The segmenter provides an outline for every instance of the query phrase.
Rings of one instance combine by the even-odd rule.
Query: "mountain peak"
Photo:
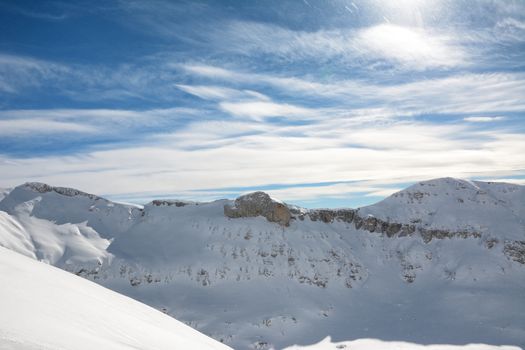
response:
[[[93,200],[99,200],[104,198],[98,196],[75,189],[66,187],[59,187],[51,186],[47,184],[39,182],[27,182],[20,186],[18,186],[37,192],[41,193],[45,193],[54,192],[66,196],[70,197],[81,196],[87,197]]]
[[[441,178],[437,178],[419,182],[416,186],[429,186],[445,188],[445,187],[458,188],[462,189],[471,188],[477,189],[479,188],[476,181],[472,181],[470,180],[451,177],[445,177]]]
[[[523,224],[520,218],[525,214],[525,186],[506,183],[475,181],[446,177],[419,182],[386,198],[378,203],[359,209],[360,215],[372,215],[377,218],[385,221],[406,222],[414,224],[427,230],[458,230],[486,234],[513,239],[522,239]]]

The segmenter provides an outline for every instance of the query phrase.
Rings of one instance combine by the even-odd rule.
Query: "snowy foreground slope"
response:
[[[0,247],[0,349],[25,350],[62,350],[102,349],[106,350],[147,349],[196,349],[229,349],[228,347],[206,336],[162,313],[136,301],[73,275]]]
[[[71,189],[31,183],[14,188],[0,202],[0,244],[34,259],[42,260],[148,304],[237,349],[259,349],[282,348],[296,344],[314,344],[330,335],[335,342],[364,338],[431,344],[480,344],[525,346],[525,192],[525,187],[511,184],[476,182],[447,178],[418,183],[374,205],[358,209],[308,210],[277,201],[262,193],[246,195],[234,201],[222,200],[209,203],[157,200],[140,207],[115,203],[94,195]]]

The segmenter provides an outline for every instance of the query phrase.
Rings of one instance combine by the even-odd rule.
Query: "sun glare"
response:
[[[402,63],[414,66],[413,68],[433,66],[450,66],[460,64],[462,60],[461,52],[454,49],[448,37],[427,32],[423,29],[415,27],[407,27],[390,24],[382,24],[366,29],[361,33],[360,38],[363,44],[369,48],[371,52],[379,56],[392,59]]]

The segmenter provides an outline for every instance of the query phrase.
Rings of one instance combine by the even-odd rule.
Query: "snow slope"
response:
[[[353,341],[340,342],[336,343],[331,342],[330,336],[316,344],[309,346],[292,346],[283,350],[338,350],[342,349],[355,350],[519,350],[519,348],[514,346],[495,346],[483,344],[451,345],[423,345],[404,342],[387,342],[374,339],[361,339]]]
[[[86,280],[0,247],[0,349],[23,350],[58,350],[65,349],[88,350],[99,349],[110,350],[141,349],[229,349],[229,348],[162,313],[136,301],[116,293]]]
[[[523,185],[471,182],[454,179],[437,179],[412,186],[375,205],[354,210],[308,210],[290,206],[291,220],[280,224],[261,216],[228,218],[223,207],[235,204],[228,200],[203,203],[173,201],[154,201],[141,208],[115,203],[79,191],[38,184],[25,184],[14,189],[0,203],[0,244],[37,259],[46,261],[157,308],[203,332],[238,349],[260,349],[281,348],[295,344],[314,344],[330,334],[336,342],[350,339],[375,338],[387,341],[452,344],[481,343],[525,346],[525,232],[525,194]]]
[[[0,188],[0,201],[8,195],[8,194],[11,190],[12,189],[6,188]]]
[[[392,221],[417,223],[425,228],[434,229],[448,229],[457,230],[464,229],[489,234],[500,239],[525,239],[525,186],[503,183],[472,181],[450,178],[443,178],[418,183],[389,197],[379,203],[359,209],[361,215],[372,215],[378,218]]]

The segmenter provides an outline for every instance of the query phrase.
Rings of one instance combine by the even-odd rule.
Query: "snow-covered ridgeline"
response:
[[[315,343],[329,334],[341,340],[368,337],[437,343],[484,342],[495,344],[525,344],[523,315],[519,312],[525,280],[524,188],[516,185],[480,183],[454,179],[438,179],[417,184],[372,206],[356,209],[305,209],[282,203],[262,193],[248,195],[234,201],[226,200],[204,203],[160,199],[141,207],[115,203],[75,190],[56,190],[49,186],[22,185],[14,189],[0,203],[0,244],[40,260],[44,260],[160,309],[202,331],[239,349],[281,347],[297,343]]]

